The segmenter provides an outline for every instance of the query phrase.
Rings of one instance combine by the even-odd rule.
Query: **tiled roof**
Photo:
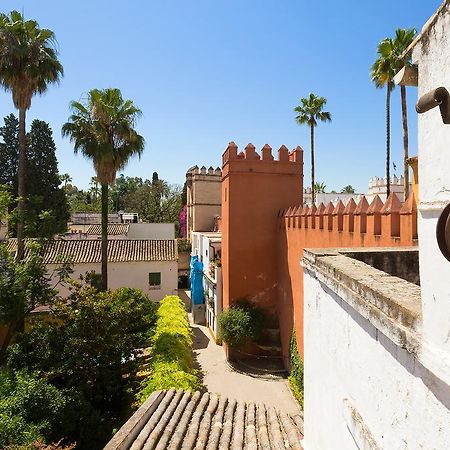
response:
[[[123,426],[103,450],[131,450],[152,449],[158,450],[193,449],[268,449],[302,449],[300,441],[303,437],[303,420],[299,413],[293,417],[272,407],[267,407],[262,404],[247,403],[220,397],[216,394],[173,390],[155,392],[150,397]]]
[[[121,224],[108,224],[107,233],[110,236],[124,235],[127,234],[129,226],[128,224],[124,224],[120,223]],[[101,224],[97,224],[93,225],[90,225],[86,232],[87,234],[94,235],[99,235],[99,237],[102,233],[101,226]]]
[[[175,240],[108,240],[108,262],[166,261],[173,261],[177,260],[177,248]],[[66,259],[73,263],[101,263],[101,240],[76,239],[69,240],[54,240],[44,246],[44,264],[56,264]],[[16,239],[9,239],[6,244],[9,251],[12,252],[16,251],[17,245]]]

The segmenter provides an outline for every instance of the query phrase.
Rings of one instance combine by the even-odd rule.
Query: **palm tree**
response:
[[[400,28],[395,31],[395,37],[393,41],[394,53],[397,61],[396,72],[398,72],[402,68],[411,64],[411,59],[410,55],[406,55],[406,51],[407,49],[413,41],[416,34],[416,29],[400,29]],[[407,110],[406,89],[405,85],[400,85],[401,99],[402,118],[403,132],[404,156],[404,195],[405,201],[409,196],[409,167],[408,163],[409,155]]]
[[[315,203],[315,186],[314,173],[315,169],[314,162],[314,129],[317,125],[317,121],[326,122],[332,121],[330,112],[322,111],[328,101],[323,97],[317,96],[310,92],[309,97],[300,99],[301,104],[294,109],[297,114],[295,119],[299,125],[307,124],[310,126],[311,136],[311,182],[312,202]]]
[[[391,93],[394,88],[394,84],[393,79],[397,72],[397,67],[398,63],[394,51],[394,41],[390,38],[384,38],[379,44],[377,50],[378,58],[371,67],[371,78],[377,88],[382,88],[386,85],[386,167],[387,189],[387,198],[390,194],[390,101]]]
[[[325,193],[326,188],[326,184],[323,182],[316,182],[315,185],[315,193]]]
[[[75,101],[71,103],[72,114],[67,122],[62,126],[62,135],[70,138],[74,145],[74,151],[92,160],[98,181],[101,185],[102,207],[102,289],[107,290],[107,252],[108,244],[107,235],[108,213],[108,186],[114,184],[117,171],[122,170],[132,156],[142,154],[144,147],[144,138],[135,131],[134,126],[137,118],[141,115],[141,111],[135,106],[131,100],[124,100],[119,89],[108,88],[103,90],[94,89],[89,92],[85,103]]]
[[[67,184],[72,182],[72,179],[70,175],[66,173],[60,175],[60,179],[61,183],[64,183],[64,190],[66,191]]]
[[[341,189],[341,193],[345,193],[354,194],[355,192],[355,190],[352,185],[346,185]]]
[[[24,231],[25,195],[25,180],[26,134],[25,130],[26,112],[31,106],[32,97],[36,94],[43,94],[50,84],[58,83],[63,74],[63,68],[57,57],[58,54],[55,47],[56,40],[53,31],[46,29],[41,29],[35,20],[25,20],[22,14],[13,10],[9,15],[0,14],[0,85],[7,91],[11,91],[14,104],[19,111],[19,151],[18,174],[18,209],[19,215],[17,225],[17,235],[18,243],[17,258],[22,259],[24,247],[23,235]]]

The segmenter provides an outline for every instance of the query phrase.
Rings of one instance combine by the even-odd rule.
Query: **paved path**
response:
[[[198,367],[203,373],[203,383],[208,391],[239,400],[264,403],[269,406],[272,406],[287,413],[298,413],[299,409],[297,403],[293,397],[288,386],[288,381],[284,379],[272,379],[268,380],[254,377],[237,372],[232,370],[226,362],[224,349],[215,343],[210,336],[209,330],[204,326],[196,325],[192,325],[193,333],[193,342],[194,354]]]

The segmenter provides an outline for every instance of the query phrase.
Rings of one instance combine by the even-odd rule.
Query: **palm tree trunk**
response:
[[[389,83],[387,84],[386,107],[386,176],[387,180],[386,191],[386,196],[389,197],[390,193],[390,103],[391,87]]]
[[[101,267],[102,275],[102,290],[105,291],[108,289],[107,269],[108,261],[108,235],[107,231],[108,227],[108,184],[101,184],[102,204],[102,247],[101,245],[102,255]]]
[[[401,88],[401,99],[402,113],[403,133],[404,155],[404,200],[406,201],[409,196],[409,169],[408,160],[409,156],[408,139],[408,131],[407,108],[406,91],[406,87],[402,85]]]
[[[25,204],[25,169],[26,147],[26,140],[25,127],[26,113],[25,109],[19,109],[19,140],[18,175],[18,210],[17,233],[17,249],[16,260],[22,260],[24,253],[24,226]]]
[[[315,183],[314,174],[315,170],[314,161],[314,125],[311,125],[311,187],[312,199],[312,203],[315,203]]]

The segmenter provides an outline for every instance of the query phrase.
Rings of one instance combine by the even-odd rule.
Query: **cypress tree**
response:
[[[18,132],[19,122],[13,113],[4,118],[4,125],[0,129],[0,136],[3,142],[0,142],[0,184],[9,185],[13,187],[11,193],[17,195],[17,179],[18,157]]]
[[[65,190],[60,186],[61,182],[58,172],[56,153],[56,148],[50,126],[45,122],[37,119],[32,122],[31,129],[27,136],[27,147],[26,188],[28,203],[26,234],[28,236],[50,237],[54,234],[66,231],[69,214]]]

